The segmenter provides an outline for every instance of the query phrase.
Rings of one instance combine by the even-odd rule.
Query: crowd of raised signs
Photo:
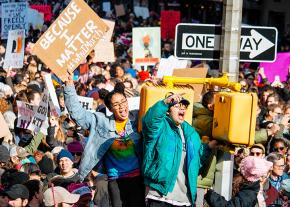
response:
[[[31,54],[31,47],[49,26],[50,22],[46,22],[42,29],[38,30],[30,28],[25,41],[26,48],[23,63],[23,69],[3,68],[5,54],[6,42],[0,40],[0,56],[1,60],[0,71],[0,178],[0,206],[62,206],[97,206],[102,207],[118,205],[112,201],[108,187],[108,176],[105,172],[99,173],[99,166],[93,166],[86,176],[78,173],[85,151],[90,149],[90,130],[80,126],[70,115],[73,111],[65,98],[64,85],[37,56]],[[257,93],[259,99],[255,143],[251,148],[240,148],[235,152],[234,159],[233,196],[238,196],[243,183],[264,178],[263,187],[259,189],[261,197],[257,199],[257,206],[289,206],[290,182],[290,144],[289,123],[290,113],[289,74],[284,82],[277,80],[269,82],[263,68],[256,64],[245,64],[240,64],[239,81],[242,85],[244,91]],[[140,85],[148,80],[159,81],[155,78],[158,68],[158,64],[146,70],[137,69],[132,64],[132,27],[159,26],[159,14],[151,11],[149,18],[136,17],[132,11],[119,18],[115,18],[113,13],[108,16],[100,11],[97,4],[90,3],[91,7],[95,9],[101,17],[108,18],[116,22],[112,39],[115,49],[116,61],[111,63],[93,62],[94,50],[89,54],[86,59],[76,70],[73,77],[75,89],[78,96],[87,97],[94,99],[89,111],[108,115],[108,99],[107,95],[114,90],[122,91],[127,97],[140,97]],[[194,105],[193,120],[192,125],[197,131],[201,137],[206,136],[211,139],[211,129],[214,106],[213,98],[218,89],[214,91],[204,91],[200,103],[189,103]],[[217,154],[213,153],[206,169],[203,169],[202,176],[208,177],[207,182],[199,177],[197,187],[201,189],[211,189],[214,183],[214,176]],[[54,105],[49,102],[49,107],[42,107],[43,102],[47,102],[46,84],[44,78],[46,74],[51,74],[52,80],[60,110],[60,114],[51,112]],[[267,178],[257,172],[266,171],[262,166],[260,170],[251,160],[243,162],[245,157],[255,156],[266,160],[271,163],[271,170],[267,169]],[[174,53],[174,40],[162,40],[161,58],[167,58]],[[63,2],[49,2],[52,6],[56,7],[53,20],[67,4]],[[208,75],[218,77],[218,71],[210,69]],[[289,42],[282,43],[282,50],[288,50]],[[31,124],[40,126],[41,130],[35,131]],[[190,67],[199,64],[199,61],[191,61]],[[41,114],[47,114],[47,120],[41,119]],[[138,206],[133,204],[123,204],[123,206]],[[235,202],[230,206],[238,206]],[[133,171],[139,175],[143,173]],[[115,178],[110,175],[109,180]]]

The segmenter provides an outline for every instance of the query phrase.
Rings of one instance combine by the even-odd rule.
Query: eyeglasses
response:
[[[116,103],[112,104],[112,108],[119,109],[119,108],[128,104],[127,99],[124,100],[120,103]]]
[[[274,167],[281,168],[285,168],[287,166],[285,165],[275,165],[274,163]]]
[[[286,148],[284,147],[278,147],[276,148],[276,147],[272,149],[276,152],[281,151],[282,151]]]
[[[258,156],[258,157],[262,155],[262,153],[260,152],[250,152],[250,156]]]
[[[188,106],[181,104],[176,104],[172,107],[174,107],[180,110],[185,110],[189,107]]]
[[[80,156],[82,155],[82,152],[71,152],[71,153],[74,157],[75,155]]]

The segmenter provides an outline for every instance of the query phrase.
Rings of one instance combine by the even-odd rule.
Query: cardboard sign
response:
[[[36,111],[37,107],[32,105],[31,104],[16,100],[18,112],[17,126],[18,128],[27,129],[31,121],[33,116],[34,116],[34,111]]]
[[[290,52],[287,52],[283,53],[279,53],[277,54],[276,61],[272,63],[262,63],[261,62],[260,67],[263,67],[264,69],[265,74],[269,81],[272,82],[275,80],[275,76],[277,75],[280,77],[280,81],[282,82],[287,80],[288,70],[288,69],[290,65]]]
[[[40,38],[34,46],[34,52],[60,79],[64,80],[68,70],[72,72],[77,68],[79,64],[83,61],[104,35],[108,28],[106,25],[86,3],[82,0],[72,0],[65,9],[49,28]]]
[[[40,132],[44,134],[45,135],[47,135],[48,121],[47,114],[48,116],[48,104],[49,98],[48,91],[46,88],[43,93],[41,101],[35,113],[34,114],[28,127],[28,129],[34,132]]]
[[[29,6],[31,7],[31,8],[36,10],[39,11],[39,12],[44,14],[44,20],[45,22],[50,21],[51,21],[52,17],[52,10],[51,5],[38,5],[34,4]]]
[[[78,99],[84,109],[88,110],[92,110],[93,104],[93,98],[81,96],[78,96]]]
[[[94,63],[99,62],[115,62],[116,58],[115,57],[114,50],[114,46],[113,42],[108,42],[100,41],[95,48],[95,55],[93,59],[93,61]]]
[[[25,2],[21,2],[17,3],[5,3],[1,4],[1,35],[2,39],[7,39],[8,37],[8,32],[11,30],[15,30],[19,29],[28,30],[27,17],[27,12],[28,4]]]
[[[134,64],[145,65],[154,65],[159,61],[161,54],[161,48],[160,31],[160,27],[136,27],[134,28],[133,29],[133,62]]]
[[[24,54],[25,34],[25,30],[10,30],[9,33],[8,40],[5,57],[4,64],[3,68],[8,69],[9,67],[16,68],[22,68],[23,66]]]
[[[173,55],[168,58],[161,58],[158,69],[157,73],[157,77],[159,78],[163,78],[163,76],[172,76],[174,69],[179,69],[186,68],[187,66],[187,60],[180,60],[176,58]]]
[[[47,88],[49,93],[50,98],[50,102],[49,102],[51,114],[55,116],[60,116],[61,114],[60,106],[58,100],[57,96],[56,95],[55,88],[54,88],[51,76],[51,74],[46,74],[44,78],[46,85]]]
[[[180,23],[180,11],[161,11],[161,19],[160,17],[161,23],[161,35],[162,39],[174,39],[175,37],[175,29],[177,24]]]
[[[171,75],[178,77],[184,77],[201,78],[205,78],[207,73],[208,68],[188,68],[184,69],[174,69],[173,74]],[[200,102],[201,100],[201,95],[204,85],[202,84],[189,84],[193,86],[194,90],[194,102]]]
[[[31,25],[34,29],[38,29],[41,30],[44,23],[44,14],[39,12],[36,10],[29,8],[27,10],[27,22],[29,26]]]
[[[127,13],[125,13],[125,9],[123,4],[119,4],[121,5],[115,5],[115,9],[116,15],[118,18],[119,16],[123,16]]]
[[[102,38],[101,40],[103,41],[110,42],[111,42],[112,37],[115,25],[115,23],[116,22],[105,19],[102,19],[104,23],[108,26],[109,29],[108,30]]]
[[[136,16],[137,17],[141,16],[144,20],[145,19],[149,17],[149,9],[146,7],[134,6],[134,12]]]

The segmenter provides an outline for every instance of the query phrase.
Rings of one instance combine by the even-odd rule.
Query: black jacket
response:
[[[236,195],[235,197],[228,201],[226,201],[224,197],[218,194],[212,190],[209,190],[205,196],[205,200],[206,200],[210,207],[255,207],[258,201],[257,200],[257,195],[259,191],[260,188],[259,181],[249,184],[244,184]]]

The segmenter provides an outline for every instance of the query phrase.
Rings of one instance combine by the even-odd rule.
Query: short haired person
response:
[[[15,207],[26,207],[28,203],[29,195],[29,191],[24,185],[20,184],[17,184],[13,185],[5,191],[5,193],[7,196],[9,200],[9,205]]]
[[[77,182],[79,181],[79,177],[77,173],[77,170],[73,168],[73,164],[74,158],[70,152],[64,149],[62,149],[57,156],[57,162],[59,167],[60,173],[60,175],[64,178],[73,182]]]
[[[262,158],[266,157],[265,156],[265,147],[261,144],[256,144],[252,145],[250,149],[250,154],[248,155]]]
[[[149,207],[162,206],[189,206],[194,205],[196,193],[198,172],[200,167],[208,158],[211,150],[216,144],[216,141],[212,141],[208,144],[201,144],[199,135],[191,125],[185,121],[185,116],[189,101],[185,99],[179,94],[173,94],[167,98],[156,103],[148,110],[143,119],[142,125],[142,129],[144,141],[143,175],[145,184],[149,189],[147,197]]]
[[[28,207],[39,207],[43,206],[43,188],[42,183],[38,180],[30,180],[23,184],[27,187],[28,191],[29,189],[29,194]]]

